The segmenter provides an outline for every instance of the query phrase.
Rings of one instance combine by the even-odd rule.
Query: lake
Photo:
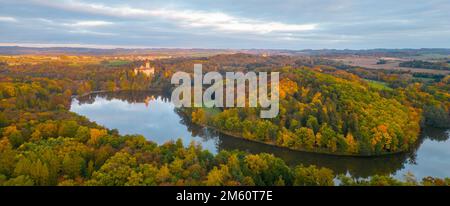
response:
[[[427,128],[423,129],[420,139],[415,147],[410,151],[406,153],[376,157],[345,157],[294,151],[223,135],[211,129],[204,128],[194,125],[179,112],[170,101],[169,95],[158,92],[116,92],[112,93],[101,93],[88,95],[72,100],[71,111],[84,116],[97,123],[111,129],[117,129],[121,135],[132,134],[143,134],[147,139],[160,144],[171,140],[182,139],[185,144],[195,141],[201,144],[203,148],[215,153],[221,150],[233,150],[237,149],[253,153],[270,153],[285,160],[290,165],[315,165],[329,168],[340,174],[345,174],[357,177],[366,177],[374,175],[392,175],[398,178],[403,178],[404,173],[411,172],[419,179],[426,176],[443,177],[450,177],[450,130]]]

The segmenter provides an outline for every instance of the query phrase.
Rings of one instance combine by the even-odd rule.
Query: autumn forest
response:
[[[278,117],[271,119],[259,119],[259,108],[183,108],[177,111],[194,124],[212,129],[234,137],[296,151],[342,156],[367,157],[403,153],[412,149],[420,140],[421,129],[425,127],[447,128],[450,124],[450,76],[385,70],[375,70],[343,65],[337,62],[317,57],[297,57],[281,55],[269,56],[239,53],[213,55],[206,57],[181,57],[154,59],[150,61],[155,71],[152,75],[132,71],[147,61],[134,59],[118,60],[110,56],[62,55],[34,55],[0,56],[0,185],[57,185],[64,186],[77,185],[84,186],[103,185],[114,186],[137,185],[201,185],[218,186],[257,185],[261,186],[288,185],[302,186],[311,185],[450,185],[450,179],[428,176],[418,180],[411,174],[402,180],[388,175],[376,175],[363,179],[336,173],[331,169],[314,165],[291,165],[275,155],[267,153],[254,154],[238,150],[222,150],[216,153],[206,150],[197,142],[170,141],[159,145],[143,134],[124,135],[116,129],[99,125],[88,118],[70,111],[70,105],[74,98],[96,92],[141,91],[150,90],[171,91],[170,77],[177,71],[192,72],[193,64],[202,63],[205,71],[276,71],[280,72],[280,111]]]

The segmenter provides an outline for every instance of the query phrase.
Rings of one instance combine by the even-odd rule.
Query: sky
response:
[[[58,46],[114,48],[207,48],[230,49],[361,49],[384,48],[450,48],[450,0],[283,0],[153,0],[149,1],[139,0],[118,1],[114,0],[0,0],[0,45],[39,46]]]

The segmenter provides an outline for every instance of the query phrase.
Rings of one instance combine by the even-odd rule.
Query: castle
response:
[[[150,76],[154,75],[155,71],[155,68],[150,66],[150,62],[147,61],[145,64],[145,66],[142,66],[134,69],[135,74],[137,75],[138,73],[142,73],[148,76]]]

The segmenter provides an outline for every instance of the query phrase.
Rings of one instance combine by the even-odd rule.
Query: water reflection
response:
[[[204,148],[214,153],[221,150],[232,150],[236,149],[256,153],[267,152],[281,158],[291,165],[301,164],[306,165],[316,165],[333,169],[336,173],[349,174],[355,177],[368,177],[376,174],[385,175],[393,175],[400,178],[408,171],[412,172],[419,178],[430,175],[440,177],[450,176],[450,150],[449,131],[430,128],[425,128],[422,132],[420,139],[415,147],[409,152],[400,154],[376,157],[347,157],[318,154],[294,151],[223,135],[211,129],[203,128],[192,124],[170,101],[170,94],[154,92],[115,92],[113,93],[102,93],[85,96],[73,101],[71,110],[87,117],[111,129],[116,128],[122,134],[141,134],[160,144],[170,140],[181,138],[186,143],[193,141],[200,142]]]
[[[181,116],[174,112],[175,108],[168,98],[167,94],[163,94],[144,92],[117,92],[115,93],[100,93],[81,97],[73,101],[71,107],[71,111],[85,116],[101,125],[111,129],[118,129],[119,133],[124,135],[129,134],[140,134],[157,143],[162,144],[168,141],[180,138],[186,144],[192,141],[201,142],[203,147],[213,152],[217,152],[215,140],[206,141],[200,137],[189,132],[187,125],[183,124]]]

